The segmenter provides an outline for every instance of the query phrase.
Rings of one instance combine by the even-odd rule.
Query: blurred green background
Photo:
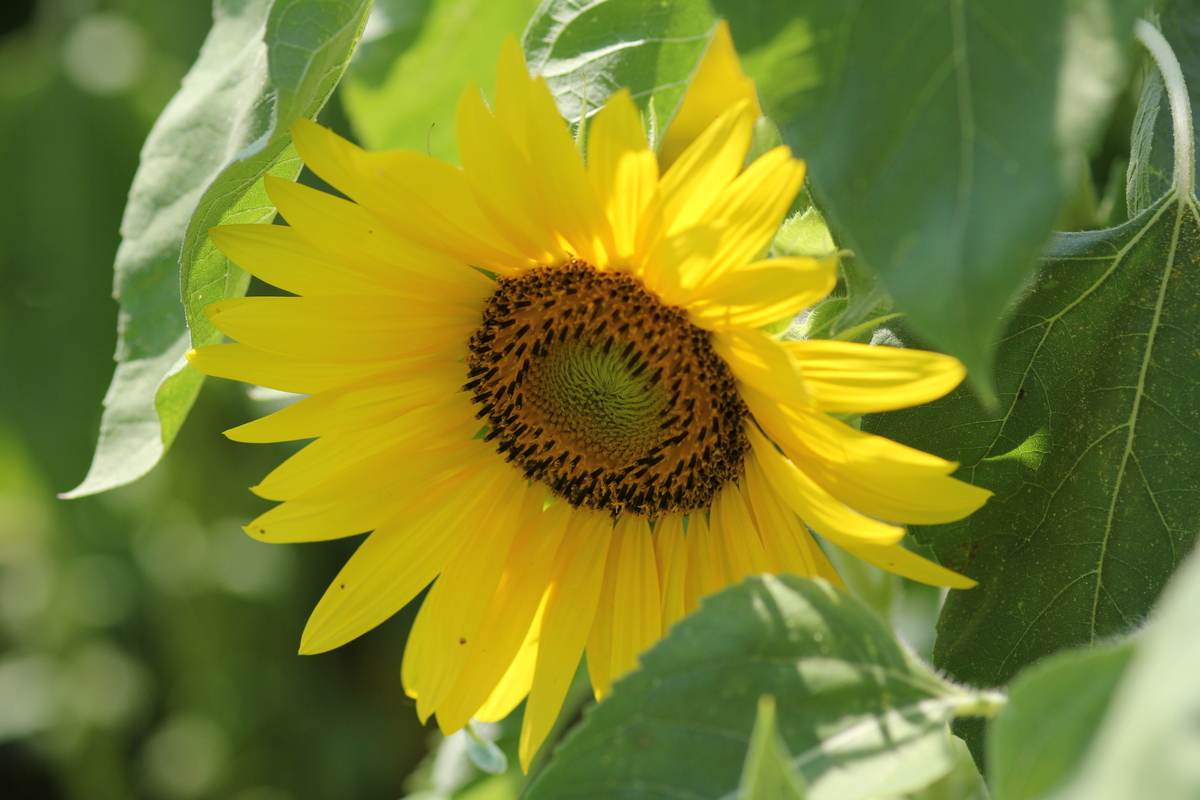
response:
[[[0,797],[9,800],[144,798],[151,800],[386,800],[422,788],[439,798],[468,778],[462,747],[448,748],[410,778],[438,738],[433,726],[422,726],[399,684],[399,665],[414,606],[349,645],[313,658],[295,655],[306,616],[355,545],[353,540],[280,548],[251,541],[239,527],[270,505],[246,491],[293,448],[231,443],[218,433],[273,408],[235,383],[210,380],[166,460],[131,487],[71,502],[55,498],[80,483],[91,459],[116,342],[117,305],[111,298],[112,271],[123,207],[144,137],[194,59],[211,23],[211,0],[1,0],[0,5],[0,397]],[[848,559],[839,565],[854,591],[891,619],[916,650],[928,656],[941,595]],[[359,53],[363,87],[412,41],[428,0],[382,2],[392,17],[389,32]],[[439,128],[364,132],[452,153],[449,119]],[[415,96],[378,102],[431,103],[430,118],[458,94],[429,98],[425,79],[400,85]],[[486,9],[506,16],[488,28],[509,27],[535,7],[526,0]],[[321,120],[349,136],[337,94]],[[510,784],[477,784],[476,798],[511,795]],[[972,788],[978,780],[966,759],[963,781]],[[360,85],[358,102],[375,102]]]
[[[283,458],[285,449],[227,442],[218,432],[263,411],[241,385],[211,380],[167,460],[142,482],[98,497],[60,502],[54,495],[78,484],[87,470],[113,365],[117,307],[110,294],[121,215],[142,141],[199,50],[211,22],[211,0],[4,0],[0,5],[0,390],[0,797],[10,800],[221,797],[236,800],[299,800],[303,798],[393,798],[404,794],[403,781],[425,754],[429,737],[399,687],[398,672],[411,609],[345,648],[314,658],[294,655],[306,616],[356,542],[289,548],[257,546],[238,526],[269,506],[246,490]]]

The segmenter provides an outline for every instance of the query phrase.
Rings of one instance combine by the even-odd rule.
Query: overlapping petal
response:
[[[872,413],[895,410],[925,403],[944,396],[960,384],[965,376],[965,368],[957,359],[935,352],[822,340],[786,341],[784,345],[799,364],[806,383],[810,387],[817,409],[833,413]]]
[[[639,219],[655,191],[659,176],[657,161],[648,146],[644,129],[628,90],[622,89],[597,113],[591,124],[591,135],[588,151],[587,173],[596,195],[610,224],[613,238],[612,258],[607,266],[624,263],[635,255]]]
[[[716,331],[756,329],[793,317],[801,310],[824,298],[836,284],[836,264],[831,260],[795,257],[785,257],[751,263],[726,273],[704,284],[692,292],[688,308],[689,319],[698,327]]]
[[[681,105],[664,136],[659,155],[664,168],[670,167],[689,145],[721,114],[738,103],[746,103],[755,119],[761,115],[755,85],[742,71],[727,22],[720,21],[685,95]]]
[[[370,212],[376,213],[410,243],[422,243],[433,252],[447,254],[460,261],[504,274],[518,272],[531,264],[528,258],[515,249],[492,225],[472,194],[462,170],[421,153],[399,150],[369,153],[308,120],[300,120],[292,129],[293,140],[305,163],[319,175]],[[273,194],[272,199],[292,225],[295,214],[289,216]]]

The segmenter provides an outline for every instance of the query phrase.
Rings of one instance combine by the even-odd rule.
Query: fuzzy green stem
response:
[[[1170,45],[1159,30],[1144,20],[1139,19],[1135,25],[1135,36],[1149,50],[1161,73],[1167,90],[1173,125],[1174,165],[1173,185],[1191,195],[1195,194],[1195,146],[1190,98],[1179,62]]]

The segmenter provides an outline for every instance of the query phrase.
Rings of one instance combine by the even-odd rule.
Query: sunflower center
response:
[[[736,391],[732,373],[711,347],[705,332],[691,325],[683,311],[663,304],[634,278],[621,273],[599,271],[575,259],[563,267],[534,269],[516,278],[499,278],[496,292],[485,303],[482,323],[469,341],[470,380],[466,386],[490,427],[487,437],[508,460],[572,505],[617,513],[624,510],[651,516],[707,507],[722,484],[740,475],[747,442],[741,426],[747,411]]]

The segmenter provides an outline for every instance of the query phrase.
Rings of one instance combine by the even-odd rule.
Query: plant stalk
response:
[[[1145,20],[1139,19],[1135,25],[1135,36],[1149,50],[1162,75],[1167,92],[1172,116],[1173,130],[1174,164],[1173,185],[1181,191],[1186,191],[1189,196],[1195,196],[1195,145],[1190,98],[1179,62],[1170,45],[1160,31]]]

